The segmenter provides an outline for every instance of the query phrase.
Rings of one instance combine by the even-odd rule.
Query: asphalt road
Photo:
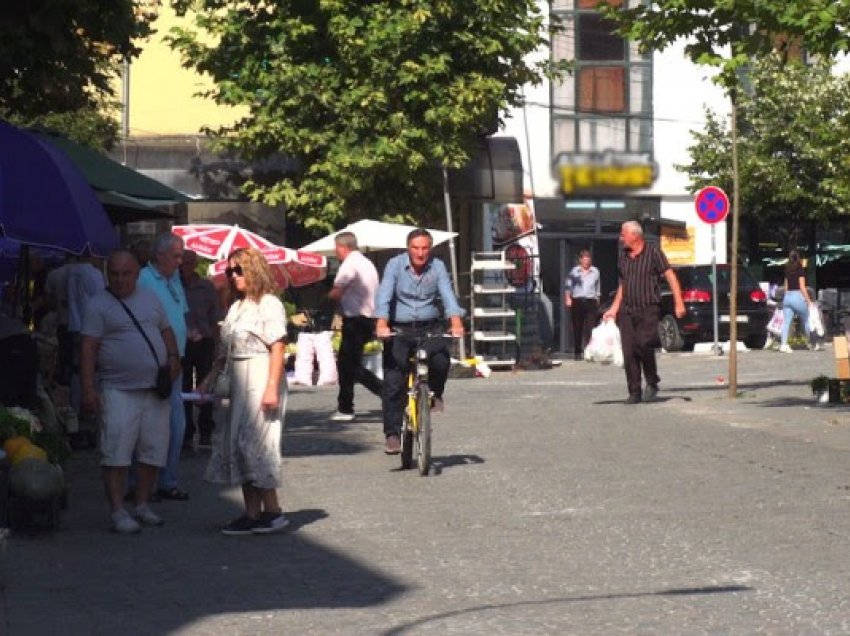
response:
[[[289,400],[282,499],[293,523],[287,534],[225,538],[216,529],[239,512],[239,493],[202,482],[206,454],[188,454],[182,466],[191,501],[156,505],[167,524],[128,538],[110,533],[94,452],[77,453],[69,466],[70,504],[58,531],[13,536],[1,561],[0,634],[384,634],[838,634],[850,632],[850,604],[847,593],[850,487],[850,407],[815,407],[808,383],[817,373],[833,374],[832,350],[820,351],[739,353],[739,399],[730,400],[719,376],[728,376],[726,358],[681,354],[660,356],[661,400],[627,407],[623,370],[570,361],[550,371],[496,372],[488,379],[452,380],[446,393],[447,411],[436,420],[433,473],[424,479],[383,454],[378,401],[361,388],[357,393],[358,420],[350,424],[327,421],[335,406],[335,388],[294,388]]]

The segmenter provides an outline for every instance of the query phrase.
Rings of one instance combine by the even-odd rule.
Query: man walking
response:
[[[363,347],[374,335],[374,312],[375,296],[379,280],[377,271],[372,262],[359,251],[356,236],[351,232],[341,232],[335,236],[335,253],[341,264],[328,297],[338,303],[343,317],[342,334],[337,362],[339,380],[338,411],[330,418],[335,421],[352,421],[354,417],[354,385],[357,381],[374,394],[381,396],[383,383],[369,370],[362,366]]]
[[[398,454],[400,450],[400,434],[406,388],[405,378],[408,368],[410,353],[417,345],[416,336],[431,333],[442,328],[442,315],[449,319],[451,335],[462,338],[464,331],[462,319],[464,311],[458,304],[444,263],[430,254],[434,239],[426,229],[415,229],[407,236],[407,252],[391,259],[386,266],[376,299],[376,333],[379,338],[390,338],[393,327],[402,331],[385,344],[383,357],[384,379],[383,402],[383,418],[386,454]],[[424,344],[429,356],[429,384],[434,393],[434,409],[440,411],[443,405],[442,397],[450,366],[450,354],[445,339],[437,337],[429,340]]]
[[[177,343],[165,312],[157,297],[151,291],[137,287],[139,268],[135,256],[126,249],[118,249],[111,254],[107,262],[108,289],[99,293],[87,305],[81,327],[81,365],[82,407],[101,416],[100,442],[102,475],[112,515],[113,530],[123,534],[140,532],[139,522],[149,525],[162,525],[162,520],[148,505],[159,467],[165,465],[168,448],[169,402],[158,397],[152,388],[160,362],[170,360],[172,378],[178,375]],[[135,506],[132,516],[123,506],[128,470],[135,456],[136,461]],[[135,318],[138,328],[122,306],[122,302]],[[154,357],[140,329],[157,353]]]
[[[139,287],[147,288],[155,293],[166,312],[177,343],[177,351],[170,352],[180,361],[184,357],[187,338],[186,314],[189,310],[184,291],[180,279],[178,270],[182,260],[184,247],[182,238],[170,233],[163,233],[155,239],[152,249],[151,260],[141,271],[139,278]],[[169,450],[166,466],[160,473],[157,493],[162,499],[187,500],[189,495],[179,487],[177,469],[185,433],[185,412],[181,396],[182,384],[182,365],[181,371],[174,380],[170,400],[171,405]]]
[[[679,281],[662,251],[654,245],[646,243],[641,225],[636,221],[627,221],[621,225],[620,239],[624,248],[618,262],[619,284],[613,303],[602,319],[616,319],[621,335],[625,371],[629,394],[625,404],[637,404],[642,400],[651,401],[657,396],[660,379],[657,372],[655,353],[660,310],[660,276],[664,275],[674,296],[674,310],[677,317],[684,317],[685,311]],[[641,394],[641,371],[646,383],[646,390]]]

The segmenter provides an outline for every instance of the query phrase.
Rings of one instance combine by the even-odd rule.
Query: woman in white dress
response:
[[[228,367],[231,378],[229,403],[219,414],[213,440],[213,450],[206,474],[207,481],[232,485],[241,485],[245,509],[243,514],[223,527],[222,533],[228,535],[261,534],[280,531],[289,524],[279,505],[276,489],[281,487],[281,440],[287,392],[284,364],[286,318],[283,303],[273,294],[276,288],[272,274],[262,253],[255,249],[238,249],[229,256],[226,273],[237,299],[231,306],[220,329],[221,341],[219,354],[210,373],[198,389],[205,392],[229,357]]]

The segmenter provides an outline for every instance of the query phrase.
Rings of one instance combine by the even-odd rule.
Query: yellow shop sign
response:
[[[606,152],[604,153],[561,153],[555,163],[556,174],[561,184],[562,194],[569,195],[584,192],[606,192],[649,188],[657,177],[657,167],[648,154],[636,153],[622,153]]]

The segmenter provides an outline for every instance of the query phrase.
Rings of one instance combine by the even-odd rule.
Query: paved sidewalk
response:
[[[426,478],[398,469],[398,459],[383,455],[379,402],[358,387],[358,418],[352,423],[331,422],[336,389],[295,387],[290,396],[285,445],[283,502],[293,523],[288,533],[267,536],[224,537],[217,528],[239,512],[240,493],[202,482],[207,454],[188,454],[181,466],[190,501],[156,504],[167,525],[129,537],[111,534],[94,452],[77,453],[69,466],[70,507],[58,532],[14,536],[0,562],[0,633],[12,636],[36,634],[252,634],[662,634],[727,633],[813,634],[850,632],[850,604],[846,592],[846,554],[850,531],[850,408],[815,406],[808,383],[815,374],[834,374],[832,350],[785,355],[759,351],[739,354],[739,399],[730,400],[716,378],[727,375],[727,358],[681,354],[660,356],[661,391],[658,403],[627,406],[623,370],[571,361],[549,371],[497,372],[488,379],[450,380],[445,414],[436,419],[433,472]]]

